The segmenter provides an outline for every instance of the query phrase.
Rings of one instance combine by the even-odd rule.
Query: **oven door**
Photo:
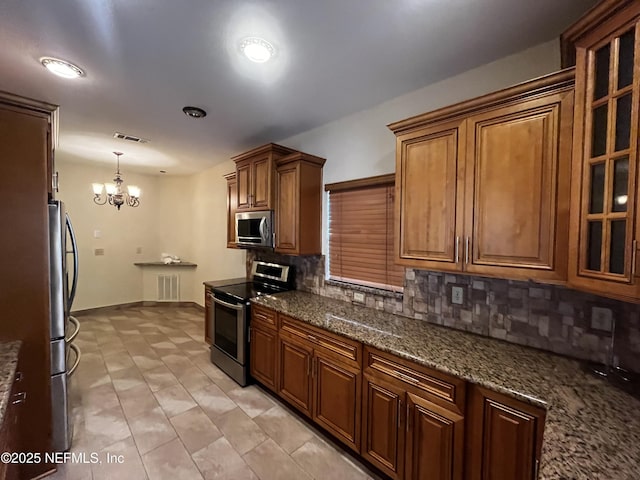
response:
[[[243,304],[233,304],[218,297],[214,294],[212,297],[212,303],[213,320],[212,324],[213,340],[214,346],[242,365],[245,363],[246,333],[246,306]]]

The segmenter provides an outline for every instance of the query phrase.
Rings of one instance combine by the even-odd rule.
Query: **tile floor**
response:
[[[364,479],[377,477],[354,459],[332,445],[323,434],[305,424],[274,398],[255,386],[241,388],[210,362],[208,348],[203,341],[203,313],[195,308],[161,307],[141,307],[79,317],[81,329],[76,342],[82,351],[82,360],[72,379],[70,397],[75,432],[72,453],[85,456],[87,462],[64,462],[50,479],[84,480],[119,479],[125,480],[256,479]],[[92,452],[101,463],[90,464]]]

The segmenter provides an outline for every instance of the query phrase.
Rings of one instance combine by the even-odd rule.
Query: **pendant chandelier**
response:
[[[99,205],[105,205],[107,202],[120,210],[121,206],[125,204],[131,207],[137,207],[140,203],[140,188],[134,185],[129,185],[126,192],[123,189],[123,180],[119,168],[119,162],[120,156],[124,153],[118,152],[113,152],[117,158],[117,167],[113,183],[108,183],[104,184],[98,183],[93,183],[94,202]],[[102,194],[106,189],[106,195]]]

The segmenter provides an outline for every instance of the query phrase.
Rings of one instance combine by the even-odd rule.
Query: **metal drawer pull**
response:
[[[403,380],[410,383],[415,384],[419,384],[420,382],[419,380],[404,374],[396,370],[394,370],[394,374],[395,374]]]
[[[17,371],[15,375],[15,382],[21,382],[23,380],[23,376],[22,372],[18,371]]]
[[[19,392],[14,395],[14,399],[12,402],[13,405],[21,404],[26,402],[26,398],[27,396],[26,392]]]
[[[307,334],[307,338],[311,341],[315,342],[319,342],[318,341],[317,337],[313,336],[314,335]]]
[[[458,236],[456,236],[455,241],[455,263],[457,264],[459,261],[459,245],[460,237]]]

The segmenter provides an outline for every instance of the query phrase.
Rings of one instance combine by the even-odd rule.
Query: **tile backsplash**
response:
[[[615,339],[613,352],[619,365],[640,373],[640,306],[569,289],[564,287],[527,282],[406,269],[403,295],[325,280],[325,256],[294,257],[259,251],[247,251],[247,270],[254,260],[273,261],[296,266],[296,289],[342,300],[444,326],[533,347],[585,360],[604,362],[612,345],[611,333],[592,328],[592,307],[610,309],[615,320]],[[451,290],[453,286],[462,288],[463,300],[461,305],[451,303]],[[363,302],[354,302],[354,292],[363,293]]]

